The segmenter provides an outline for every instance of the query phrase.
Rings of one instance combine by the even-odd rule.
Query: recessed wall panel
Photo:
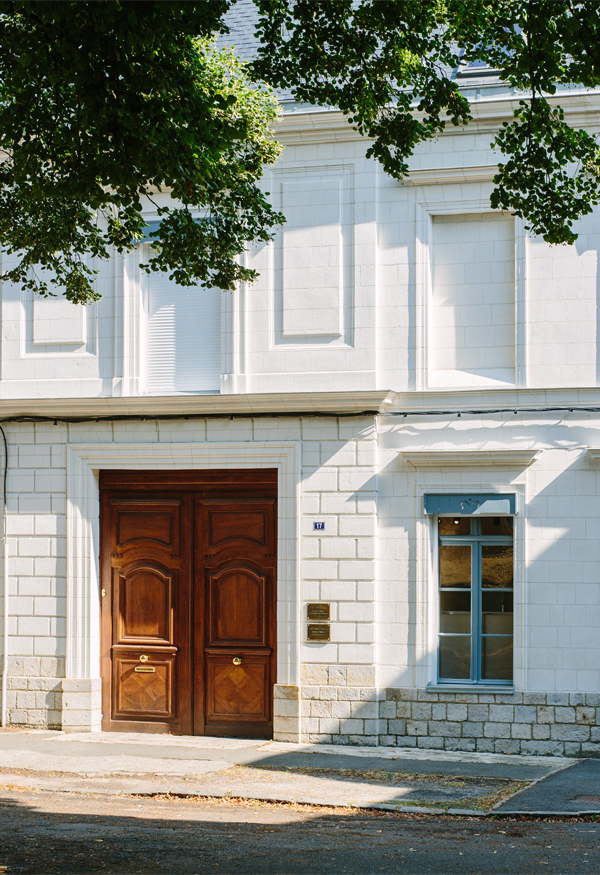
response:
[[[290,171],[279,181],[278,204],[287,221],[278,235],[275,270],[276,308],[281,339],[313,339],[318,343],[320,338],[337,339],[343,336],[350,319],[348,310],[351,306],[353,246],[352,195],[352,175],[341,168],[302,173]]]
[[[33,344],[64,344],[83,345],[86,339],[85,332],[85,323],[87,308],[79,304],[73,304],[61,295],[45,298],[34,294],[33,303]]]
[[[433,226],[431,260],[432,286],[429,323],[430,360],[430,383],[434,385],[476,386],[496,382],[513,383],[515,370],[515,253],[514,218],[500,214],[481,213],[461,215],[435,215],[432,219]]]

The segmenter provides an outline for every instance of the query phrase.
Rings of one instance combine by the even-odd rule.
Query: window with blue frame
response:
[[[479,516],[438,516],[439,553],[439,621],[438,682],[510,684],[513,678],[513,518],[508,516]]]

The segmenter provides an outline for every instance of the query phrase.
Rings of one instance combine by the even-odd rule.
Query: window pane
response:
[[[445,633],[463,633],[470,634],[471,630],[471,595],[470,591],[442,591],[440,594],[440,632]]]
[[[512,680],[513,648],[513,641],[512,637],[482,637],[482,679],[487,680]]]
[[[513,521],[512,517],[481,517],[481,534],[485,536],[512,536],[513,532]]]
[[[469,588],[471,585],[471,548],[467,545],[440,545],[439,552],[440,582],[440,587],[462,587]]]
[[[512,588],[513,584],[513,550],[512,546],[482,546],[482,587]]]
[[[505,634],[512,635],[513,631],[513,596],[512,592],[482,591],[482,632],[485,634]]]
[[[458,517],[454,518],[448,517],[439,517],[439,533],[441,536],[456,535],[469,535],[471,522],[470,517]]]
[[[470,679],[471,651],[471,636],[444,636],[439,638],[439,677],[443,679]]]

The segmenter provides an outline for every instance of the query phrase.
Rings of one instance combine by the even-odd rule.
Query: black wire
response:
[[[502,413],[520,414],[527,413],[564,412],[575,413],[582,412],[595,413],[600,412],[600,406],[578,407],[572,405],[568,406],[536,407],[526,407],[515,409],[514,406],[509,407],[451,410],[429,410],[381,411],[378,415],[389,416],[449,416],[478,415]]]
[[[272,418],[296,416],[301,417],[317,417],[346,418],[366,416],[392,416],[397,417],[420,416],[439,416],[480,415],[504,413],[514,414],[559,412],[580,413],[600,413],[600,406],[586,406],[579,407],[569,406],[525,407],[516,409],[514,405],[507,407],[451,410],[437,409],[388,411],[375,409],[347,412],[313,411],[231,412],[206,413],[126,414],[99,415],[87,416],[66,416],[26,414],[0,418],[0,423],[35,423],[47,422],[73,424],[92,422],[111,422],[155,420],[159,421],[174,420]]]
[[[4,461],[3,484],[3,498],[4,506],[6,509],[7,497],[7,485],[8,463],[8,446],[6,437],[3,426],[0,421],[0,431],[2,434],[4,445]]]
[[[380,415],[379,409],[347,412],[309,411],[242,412],[166,414],[139,414],[76,416],[66,416],[25,414],[6,417],[0,417],[0,423],[39,423],[46,422],[72,424],[78,424],[90,422],[112,422],[160,420],[158,421],[209,419],[271,418],[296,416],[301,417],[324,417],[343,418]]]

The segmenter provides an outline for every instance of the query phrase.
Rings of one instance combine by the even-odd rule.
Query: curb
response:
[[[573,811],[534,811],[530,810],[498,811],[490,811],[488,815],[499,818],[508,818],[516,816],[539,817],[577,817],[596,816],[600,815],[600,809],[593,810]]]
[[[132,796],[149,799],[164,796],[171,796],[182,799],[220,799],[233,801],[237,799],[254,802],[300,804],[314,807],[335,808],[348,808],[406,814],[426,814],[432,816],[446,816],[470,818],[509,819],[513,817],[559,817],[570,818],[600,815],[600,809],[568,811],[528,810],[500,811],[493,808],[488,811],[473,809],[398,805],[390,803],[361,803],[345,800],[332,800],[320,801],[314,798],[302,798],[284,794],[278,795],[261,796],[254,794],[237,793],[230,791],[226,793],[205,793],[167,788],[151,791],[116,792],[107,787],[89,788],[36,786],[33,781],[30,785],[19,787],[19,791],[37,790],[39,792],[67,793],[79,795],[98,795],[118,797]]]

